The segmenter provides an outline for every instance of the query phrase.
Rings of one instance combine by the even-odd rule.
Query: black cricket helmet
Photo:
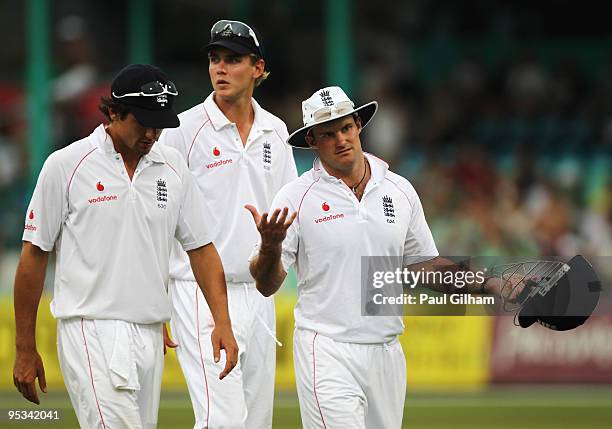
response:
[[[525,300],[518,315],[518,322],[521,327],[526,328],[532,325],[536,322],[552,330],[563,331],[574,329],[585,323],[597,306],[602,287],[599,278],[589,262],[582,255],[577,255],[567,262],[567,267],[569,267],[553,286],[537,293],[530,293],[529,298]],[[539,288],[536,283],[534,288]]]

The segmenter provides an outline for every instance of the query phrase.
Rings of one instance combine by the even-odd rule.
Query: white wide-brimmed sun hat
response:
[[[361,119],[362,127],[365,127],[377,111],[378,105],[376,101],[372,101],[357,108],[354,107],[354,104],[340,87],[336,86],[332,86],[317,90],[309,99],[302,101],[302,109],[304,126],[291,134],[287,139],[287,143],[294,147],[308,149],[311,147],[305,142],[305,137],[313,126],[335,120],[354,113],[357,113]]]

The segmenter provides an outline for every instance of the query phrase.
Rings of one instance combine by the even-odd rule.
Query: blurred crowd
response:
[[[416,80],[384,79],[384,73],[377,66],[363,87],[364,101],[375,99],[381,103],[379,113],[367,130],[366,147],[388,161],[396,170],[410,179],[419,192],[440,251],[452,255],[564,256],[585,255],[612,255],[612,102],[612,66],[602,71],[598,77],[590,80],[579,73],[577,65],[568,60],[554,68],[549,68],[532,56],[521,56],[506,63],[502,68],[488,69],[472,58],[458,62],[445,79],[431,85]]]
[[[355,63],[359,71],[351,96],[358,102],[379,101],[380,109],[362,139],[365,149],[388,161],[394,170],[410,179],[420,195],[440,252],[449,255],[612,255],[612,59],[600,61],[601,67],[585,72],[584,62],[569,53],[549,62],[536,50],[514,49],[503,52],[506,34],[498,34],[496,61],[478,50],[457,50],[450,45],[454,33],[445,34],[444,19],[432,20],[418,11],[428,2],[405,2],[405,10],[389,22],[375,19],[381,8],[355,18],[355,25],[363,29],[358,33]],[[54,21],[53,76],[50,86],[52,113],[51,150],[57,149],[88,134],[104,117],[96,110],[100,95],[106,94],[114,69],[99,56],[102,42],[90,34],[83,17],[68,14]],[[316,70],[323,69],[321,54],[310,60],[303,47],[313,43],[314,35],[322,32],[308,7],[297,2],[279,2],[264,12],[254,14],[271,52],[272,76],[254,95],[263,105],[286,121],[290,131],[301,125],[300,101],[327,83]],[[0,79],[0,251],[19,248],[25,207],[33,185],[29,167],[25,82]],[[200,31],[192,46],[170,47],[170,41],[158,40],[156,55],[182,91],[179,110],[201,101],[209,91],[205,60],[187,61],[183,52],[194,51],[207,36]],[[284,26],[294,25],[291,42],[274,36],[274,23],[282,33]],[[174,20],[171,7],[163,2],[157,24],[163,31],[166,16]],[[295,153],[300,171],[309,168],[308,154]],[[303,45],[301,51],[280,46],[283,42]],[[291,13],[304,15],[292,25]],[[301,66],[304,62],[311,64],[312,73]],[[358,20],[368,19],[368,27]],[[312,31],[305,30],[312,23]]]

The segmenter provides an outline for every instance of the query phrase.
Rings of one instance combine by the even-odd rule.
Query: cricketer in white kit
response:
[[[361,314],[361,272],[359,268],[362,256],[422,256],[424,260],[436,257],[438,253],[416,192],[407,180],[390,171],[384,161],[362,152],[359,134],[375,113],[378,104],[372,102],[355,109],[354,105],[338,86],[319,90],[303,103],[304,127],[292,134],[288,142],[297,147],[315,147],[318,156],[312,169],[284,187],[273,200],[269,216],[250,209],[261,235],[261,244],[251,263],[251,270],[263,295],[275,293],[290,266],[296,266],[298,281],[298,299],[295,309],[294,360],[303,428],[401,428],[406,383],[406,369],[404,355],[397,337],[404,330],[400,316],[365,316]]]
[[[270,428],[272,424],[276,352],[274,300],[261,295],[256,289],[249,268],[248,258],[259,237],[244,204],[252,204],[261,209],[269,207],[275,194],[283,185],[298,177],[291,147],[285,143],[288,134],[286,126],[281,120],[265,110],[252,98],[254,87],[267,76],[259,39],[253,29],[241,22],[222,20],[212,26],[210,43],[206,47],[209,59],[209,72],[214,91],[203,102],[180,114],[180,127],[162,132],[160,143],[176,148],[186,161],[207,203],[208,214],[201,217],[210,231],[214,231],[213,241],[222,258],[228,290],[228,300],[233,329],[240,349],[239,363],[230,375],[221,382],[215,376],[219,366],[210,357],[210,343],[205,340],[214,326],[209,309],[196,284],[185,252],[177,243],[173,249],[170,269],[171,281],[169,289],[172,305],[171,331],[177,345],[176,352],[187,383],[195,417],[195,428]]]
[[[188,253],[198,280],[215,315],[216,331],[206,341],[213,344],[216,357],[224,348],[227,355],[224,377],[236,363],[238,352],[228,313],[226,290],[221,262],[213,244],[208,226],[202,219],[204,201],[181,155],[175,149],[155,144],[162,128],[179,126],[178,118],[172,108],[177,89],[161,70],[149,65],[130,65],[122,70],[113,81],[111,95],[102,99],[101,108],[111,123],[95,129],[91,135],[51,154],[43,166],[26,215],[22,254],[15,279],[16,359],[13,375],[16,387],[30,401],[39,403],[35,377],[44,393],[46,389],[42,359],[36,350],[34,327],[49,253],[55,250],[56,258],[54,293],[51,310],[57,321],[58,354],[63,377],[80,425],[84,428],[156,428],[157,422],[164,349],[161,324],[170,319],[171,311],[167,290],[170,250],[176,239]]]

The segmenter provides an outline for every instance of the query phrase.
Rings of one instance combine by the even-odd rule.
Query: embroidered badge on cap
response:
[[[321,99],[324,106],[333,106],[334,104],[332,97],[331,98],[330,93],[328,90],[324,90],[319,93]]]
[[[164,106],[168,103],[168,99],[166,94],[158,95],[156,100],[162,107]]]

